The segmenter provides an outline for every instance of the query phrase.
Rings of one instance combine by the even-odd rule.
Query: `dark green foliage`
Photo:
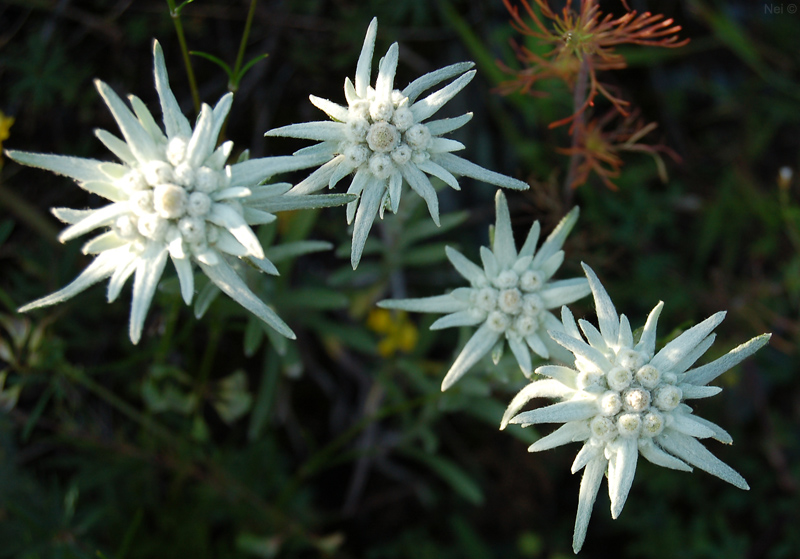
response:
[[[109,306],[99,285],[64,304],[17,316],[16,307],[65,285],[88,263],[75,242],[56,247],[50,206],[95,207],[98,203],[66,179],[6,161],[0,179],[0,355],[0,430],[0,558],[42,559],[261,558],[568,558],[580,477],[568,474],[577,445],[541,454],[528,454],[525,447],[550,428],[496,430],[506,403],[526,381],[510,354],[494,365],[488,357],[444,395],[439,383],[471,331],[428,331],[432,316],[405,317],[420,337],[409,351],[384,352],[384,335],[366,326],[377,300],[434,295],[465,284],[443,256],[447,244],[476,260],[493,218],[493,187],[463,179],[461,193],[439,188],[443,227],[434,227],[420,198],[404,195],[399,214],[375,226],[357,272],[349,269],[349,237],[342,208],[285,214],[258,233],[279,267],[279,278],[247,269],[247,282],[299,333],[297,342],[279,337],[224,296],[212,298],[201,321],[178,298],[177,280],[168,271],[152,305],[141,344],[132,347],[126,335],[129,294]],[[800,556],[800,370],[800,55],[796,45],[800,15],[767,11],[772,2],[628,0],[632,8],[672,16],[692,43],[681,50],[627,48],[630,68],[607,77],[660,126],[646,139],[673,147],[684,163],[668,162],[669,183],[661,184],[651,157],[627,153],[616,193],[592,181],[566,197],[562,189],[568,160],[554,149],[568,145],[567,128],[546,129],[571,111],[570,91],[555,82],[542,82],[549,97],[499,96],[491,92],[505,76],[494,61],[516,67],[507,39],[524,40],[511,29],[502,1],[261,1],[243,61],[268,53],[240,81],[226,133],[238,152],[283,156],[309,143],[261,136],[270,127],[325,118],[308,100],[309,93],[343,103],[342,81],[353,73],[366,26],[374,14],[380,21],[376,52],[382,54],[393,40],[402,44],[397,85],[449,63],[475,59],[479,77],[444,109],[449,117],[473,110],[475,119],[452,137],[467,145],[465,156],[481,165],[532,182],[531,191],[507,194],[518,241],[537,218],[548,233],[573,203],[581,205],[581,217],[565,248],[567,256],[561,277],[577,277],[583,260],[595,269],[618,307],[637,329],[658,300],[666,301],[659,336],[663,341],[722,308],[730,311],[704,363],[762,332],[774,332],[770,346],[718,380],[724,394],[696,402],[697,411],[733,434],[733,448],[709,441],[708,448],[743,474],[753,489],[744,493],[702,472],[682,473],[641,463],[623,515],[612,522],[603,485],[581,557],[728,559],[792,559]],[[90,82],[95,76],[155,107],[150,42],[155,37],[163,44],[174,92],[188,115],[193,105],[166,1],[4,2],[0,9],[0,110],[17,119],[3,147],[108,159],[92,128],[117,129]],[[189,47],[230,63],[235,59],[249,3],[195,0],[181,12]],[[194,57],[201,100],[214,103],[226,90],[228,75],[208,60]],[[584,299],[572,307],[577,316],[593,317],[592,304]],[[780,184],[779,168],[793,168],[795,176]],[[280,179],[296,182],[307,176],[301,172]]]

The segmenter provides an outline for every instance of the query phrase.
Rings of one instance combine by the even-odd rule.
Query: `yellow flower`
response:
[[[385,336],[378,342],[378,353],[384,357],[390,357],[399,351],[406,353],[410,352],[416,345],[418,338],[418,332],[416,327],[408,318],[407,313],[402,311],[394,312],[384,309],[377,308],[370,311],[367,320],[367,327],[375,332]]]
[[[2,167],[3,159],[2,144],[4,140],[8,139],[10,135],[9,131],[15,120],[14,117],[10,117],[6,116],[4,112],[0,110],[0,167]]]

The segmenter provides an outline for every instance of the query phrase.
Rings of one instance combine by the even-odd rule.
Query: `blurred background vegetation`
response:
[[[16,307],[65,285],[88,263],[76,243],[59,246],[50,206],[92,207],[99,203],[66,179],[4,161],[0,176],[0,461],[0,558],[279,558],[568,558],[580,477],[568,473],[577,445],[528,455],[533,429],[496,431],[509,397],[526,383],[512,358],[482,364],[444,395],[439,382],[469,332],[427,332],[434,317],[375,312],[374,302],[393,295],[426,296],[462,285],[443,254],[448,243],[475,259],[493,220],[493,187],[464,180],[462,192],[440,191],[444,226],[438,231],[412,196],[373,233],[358,271],[350,270],[348,238],[342,209],[286,214],[259,232],[262,242],[325,239],[340,248],[296,259],[273,248],[282,276],[250,279],[299,335],[295,343],[277,338],[225,297],[214,301],[200,322],[179,301],[175,277],[162,281],[141,343],[133,348],[126,335],[127,304],[106,305],[99,285],[64,304],[21,317]],[[449,117],[473,110],[475,119],[460,131],[468,159],[532,183],[530,192],[508,194],[518,240],[536,218],[549,231],[574,202],[581,206],[581,218],[566,247],[563,277],[579,276],[581,260],[597,270],[616,304],[638,327],[658,300],[666,301],[659,334],[665,338],[723,308],[729,311],[707,361],[762,332],[774,332],[770,346],[721,378],[723,395],[697,403],[698,413],[732,432],[734,447],[709,442],[709,449],[744,475],[753,489],[744,493],[702,472],[686,474],[641,463],[624,514],[611,522],[603,487],[581,557],[796,559],[800,554],[800,379],[797,362],[800,333],[800,180],[779,169],[800,170],[800,15],[796,3],[759,0],[628,0],[632,8],[674,18],[691,44],[675,50],[625,47],[629,68],[603,76],[660,125],[645,141],[671,146],[683,163],[666,160],[669,180],[661,183],[652,157],[628,153],[614,192],[593,177],[566,201],[562,187],[569,159],[555,150],[569,145],[567,127],[548,129],[547,124],[571,114],[571,94],[564,84],[542,82],[548,97],[497,94],[498,83],[509,78],[496,63],[517,67],[509,39],[522,42],[500,0],[260,0],[245,58],[270,53],[241,80],[226,133],[239,150],[249,148],[252,156],[289,154],[308,142],[262,136],[270,128],[325,116],[308,102],[309,93],[343,103],[343,77],[352,76],[368,21],[379,16],[377,53],[400,41],[399,84],[457,60],[476,60],[479,76],[445,108]],[[165,51],[173,89],[187,114],[193,114],[191,95],[167,4],[159,0],[6,0],[0,3],[0,111],[14,119],[3,147],[108,159],[91,130],[116,127],[91,82],[95,77],[156,107],[150,43],[157,37]],[[250,3],[196,0],[181,12],[189,47],[233,63]],[[212,104],[226,91],[227,75],[205,58],[192,57],[201,99]],[[575,313],[595,319],[589,300],[574,305]],[[601,8],[621,15],[621,3],[603,1]]]

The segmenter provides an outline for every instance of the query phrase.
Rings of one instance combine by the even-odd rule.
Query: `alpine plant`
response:
[[[560,427],[531,445],[528,451],[536,452],[575,442],[584,443],[572,465],[573,474],[583,468],[572,547],[576,554],[583,545],[591,513],[602,478],[607,475],[612,518],[616,519],[622,510],[631,488],[639,455],[656,465],[689,472],[693,465],[745,491],[750,488],[741,475],[713,455],[697,439],[713,438],[727,444],[733,443],[731,436],[719,426],[695,415],[685,402],[717,395],[722,389],[709,383],[766,344],[771,334],[756,336],[713,362],[693,368],[694,364],[713,344],[715,337],[712,331],[725,317],[726,312],[719,312],[684,332],[655,353],[656,324],[664,303],[660,301],[649,315],[639,338],[635,340],[626,315],[618,316],[611,299],[592,270],[584,264],[596,305],[599,330],[585,320],[576,321],[566,306],[562,310],[563,330],[549,331],[550,337],[575,355],[575,368],[553,365],[538,367],[536,373],[547,378],[533,382],[521,390],[511,402],[502,420],[501,430],[509,423],[528,425],[547,423],[565,423]],[[518,413],[531,398],[557,398],[560,402],[530,411]]]
[[[311,157],[321,166],[291,190],[290,194],[303,194],[334,186],[345,177],[354,174],[348,190],[359,198],[348,204],[346,214],[348,225],[354,221],[350,264],[355,269],[360,261],[366,239],[377,215],[383,218],[385,209],[397,213],[403,188],[407,185],[424,199],[434,223],[439,226],[439,211],[437,194],[428,176],[434,176],[456,190],[461,190],[456,175],[466,176],[505,188],[528,189],[527,183],[488,170],[451,153],[465,148],[464,144],[442,136],[458,129],[471,120],[472,112],[456,118],[428,120],[475,77],[472,62],[457,63],[423,75],[401,90],[394,88],[399,48],[397,43],[392,44],[380,62],[375,87],[370,86],[372,60],[377,31],[377,19],[373,19],[369,26],[357,64],[354,82],[345,77],[344,91],[347,107],[312,95],[310,101],[329,116],[332,120],[289,125],[266,132],[268,136],[280,136],[314,140],[321,143],[297,151],[296,155]],[[457,78],[446,86],[420,99],[424,92],[451,78]]]
[[[586,279],[580,278],[550,281],[564,260],[563,243],[576,222],[579,212],[577,207],[567,214],[536,252],[541,227],[538,221],[533,224],[521,249],[517,253],[507,202],[503,192],[498,190],[496,196],[496,220],[492,249],[481,247],[482,267],[476,265],[455,249],[446,246],[446,255],[456,269],[471,284],[443,295],[422,298],[387,300],[377,303],[380,307],[419,312],[448,313],[431,325],[431,330],[460,326],[479,326],[460,353],[443,380],[442,390],[449,388],[485,355],[498,345],[501,351],[506,340],[523,373],[530,375],[532,371],[531,350],[543,359],[560,358],[559,349],[569,362],[572,356],[550,340],[545,333],[550,330],[563,330],[561,323],[549,310],[575,301],[589,294],[590,288]]]
[[[275,221],[274,211],[338,205],[351,198],[340,195],[305,197],[284,195],[291,187],[290,183],[262,184],[274,174],[306,167],[309,159],[289,156],[260,158],[226,165],[234,143],[227,141],[217,147],[218,136],[232,104],[232,94],[225,94],[213,108],[204,104],[194,128],[184,116],[169,85],[163,53],[158,41],[154,43],[155,84],[163,115],[163,131],[143,102],[132,94],[129,98],[132,111],[106,83],[98,80],[94,83],[118,124],[123,140],[104,130],[95,130],[96,137],[119,159],[117,163],[67,156],[16,151],[7,152],[14,161],[73,178],[82,189],[107,199],[112,203],[100,208],[85,210],[53,208],[54,215],[69,226],[58,236],[62,243],[99,229],[103,231],[83,246],[83,253],[96,255],[91,264],[71,283],[57,292],[20,307],[20,312],[62,302],[108,277],[108,302],[116,300],[129,276],[134,275],[129,335],[135,345],[140,339],[146,314],[168,259],[175,265],[183,299],[189,305],[195,292],[194,269],[196,264],[218,288],[284,336],[294,338],[292,330],[248,288],[229,261],[233,257],[245,259],[266,273],[277,274],[251,227]]]

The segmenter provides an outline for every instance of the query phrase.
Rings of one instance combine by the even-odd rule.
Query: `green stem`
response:
[[[190,60],[188,47],[186,41],[180,16],[180,11],[175,4],[175,0],[167,0],[171,16],[181,48],[183,58],[186,69],[193,102],[196,113],[200,113],[200,102],[199,93]]]
[[[247,44],[253,21],[257,3],[257,0],[251,0],[243,34],[241,40],[234,67],[232,74],[233,80],[228,83],[228,90],[234,93],[238,90],[239,80],[240,78],[239,73],[241,69]]]
[[[251,0],[251,1],[237,55],[236,61],[228,83],[228,90],[234,94],[238,91],[239,83],[241,78],[240,73],[248,40],[252,25],[257,4],[257,0]],[[225,118],[219,134],[219,142],[221,143],[225,137],[228,122],[230,113]]]

